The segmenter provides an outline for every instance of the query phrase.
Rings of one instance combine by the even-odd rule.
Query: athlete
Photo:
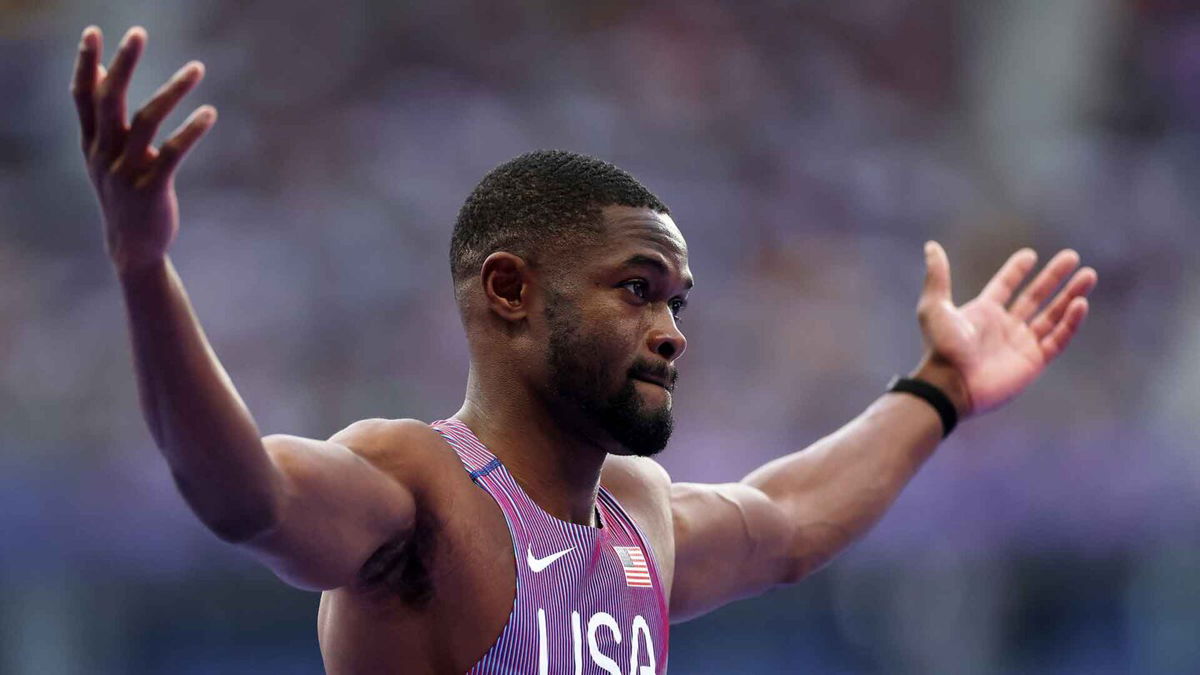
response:
[[[142,28],[129,29],[107,71],[101,64],[101,32],[91,26],[83,32],[73,84],[87,165],[101,204],[107,249],[123,291],[143,412],[185,501],[214,534],[249,553],[294,587],[323,591],[317,620],[321,652],[329,673],[662,673],[668,664],[668,622],[691,619],[733,601],[802,579],[869,530],[957,420],[995,408],[1029,386],[1065,348],[1084,320],[1097,275],[1071,250],[1060,252],[1018,293],[1036,264],[1033,250],[1016,251],[973,301],[953,305],[947,255],[935,242],[925,245],[926,277],[916,312],[927,351],[915,369],[843,428],[805,449],[776,459],[737,482],[720,485],[676,483],[649,457],[664,447],[672,430],[672,392],[687,342],[677,322],[692,284],[685,240],[664,204],[626,173],[599,160],[564,152],[534,152],[507,162],[486,175],[461,208],[451,241],[452,279],[471,354],[463,407],[445,420],[372,419],[355,422],[326,441],[279,434],[263,437],[201,330],[167,252],[179,226],[173,178],[180,161],[217,119],[214,108],[202,105],[157,149],[151,142],[164,117],[203,76],[202,64],[187,63],[126,123],[125,90],[148,37]]]

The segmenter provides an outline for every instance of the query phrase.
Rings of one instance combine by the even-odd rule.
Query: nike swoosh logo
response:
[[[574,547],[558,552],[543,558],[537,558],[532,554],[531,545],[527,550],[527,563],[529,567],[534,573],[538,573],[544,570],[550,565],[560,558],[574,550]]]

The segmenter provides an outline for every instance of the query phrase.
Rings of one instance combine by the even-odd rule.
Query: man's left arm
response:
[[[723,485],[673,484],[671,496],[675,543],[675,573],[671,601],[672,621],[688,620],[736,599],[752,596],[782,584],[794,583],[832,559],[877,522],[943,437],[942,421],[932,405],[912,394],[889,392],[847,425],[803,450],[772,461],[749,474],[741,482]],[[1071,250],[1058,253],[1019,295],[1015,292],[1036,264],[1036,254],[1028,248],[1013,254],[976,299],[956,308],[951,299],[949,263],[941,247],[932,242],[926,245],[927,275],[917,310],[927,355],[910,376],[937,386],[952,402],[960,419],[998,407],[1032,383],[1068,344],[1087,315],[1087,296],[1098,281],[1094,269],[1079,269],[1079,256]],[[1051,302],[1045,302],[1065,280],[1066,284]]]

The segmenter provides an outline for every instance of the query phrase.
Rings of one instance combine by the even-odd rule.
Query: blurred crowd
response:
[[[1041,381],[1008,408],[960,426],[873,534],[804,590],[752,605],[776,623],[829,613],[831,623],[777,632],[800,652],[762,667],[903,672],[1034,672],[1041,652],[1012,646],[1013,595],[1047,593],[1080,577],[1107,587],[1080,594],[1079,627],[1046,653],[1065,654],[1061,672],[1096,672],[1093,660],[1118,659],[1133,672],[1188,672],[1200,657],[1177,633],[1200,630],[1200,586],[1186,569],[1200,558],[1200,268],[1196,263],[1200,127],[1200,11],[1170,0],[862,0],[853,2],[693,0],[650,3],[451,0],[405,3],[154,3],[132,0],[100,8],[86,2],[0,4],[0,269],[0,561],[1,671],[57,657],[73,673],[71,650],[42,650],[32,635],[98,650],[62,617],[90,601],[68,590],[102,577],[109,588],[183,587],[201,577],[270,585],[192,521],[139,415],[120,295],[103,250],[98,211],[84,172],[67,84],[79,30],[93,22],[103,27],[108,55],[129,25],[146,25],[151,39],[130,91],[131,109],[190,58],[206,63],[207,77],[167,126],[201,103],[215,104],[221,119],[187,159],[178,179],[183,225],[172,255],[207,333],[264,432],[325,437],[360,417],[447,417],[461,405],[468,358],[448,279],[448,239],[460,203],[487,169],[528,149],[563,148],[599,156],[632,172],[667,203],[687,240],[697,284],[681,326],[689,340],[675,399],[677,432],[661,459],[676,480],[727,481],[837,428],[875,398],[893,373],[910,370],[922,352],[913,312],[923,273],[921,244],[935,238],[950,252],[957,301],[971,298],[1013,249],[1030,244],[1045,258],[1072,246],[1101,276],[1088,324]],[[735,656],[755,640],[699,639],[737,617],[735,607],[673,640],[679,672],[703,672],[714,640]],[[159,663],[112,627],[106,663]],[[308,633],[298,639],[310,666],[316,650]],[[56,589],[49,611],[31,589]]]

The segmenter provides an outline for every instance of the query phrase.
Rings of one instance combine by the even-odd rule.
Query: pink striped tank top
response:
[[[611,494],[601,486],[596,504],[601,527],[594,528],[566,522],[549,515],[530,499],[498,460],[462,422],[452,418],[431,423],[458,455],[474,482],[491,495],[504,513],[513,543],[517,569],[516,595],[511,615],[497,641],[469,672],[473,674],[654,675],[666,671],[669,633],[668,608],[652,549],[633,522]]]

